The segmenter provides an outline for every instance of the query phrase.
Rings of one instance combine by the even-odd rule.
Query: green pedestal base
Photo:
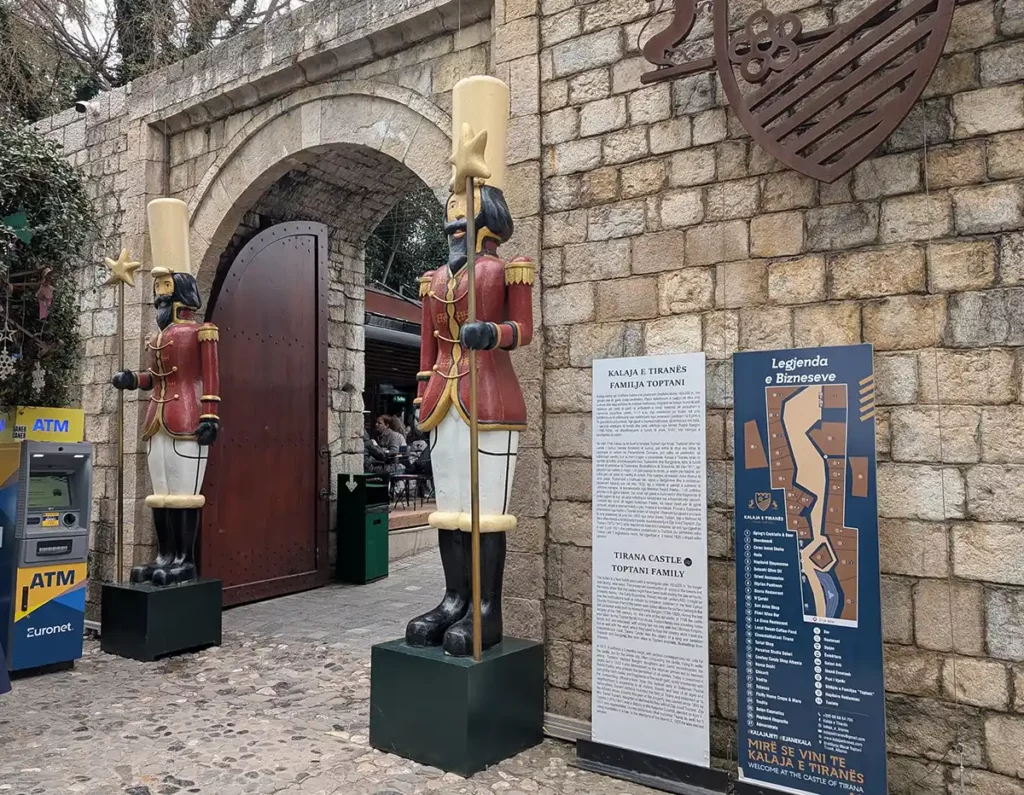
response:
[[[542,644],[508,637],[501,644],[485,652],[479,664],[468,658],[447,657],[440,648],[412,648],[400,640],[377,645],[372,648],[371,685],[370,745],[380,750],[467,777],[543,741],[544,657]]]

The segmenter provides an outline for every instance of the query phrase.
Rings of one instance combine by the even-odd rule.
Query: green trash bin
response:
[[[350,583],[365,584],[388,576],[389,556],[388,520],[389,498],[389,476],[370,473],[338,475],[338,489],[336,541],[336,579]]]

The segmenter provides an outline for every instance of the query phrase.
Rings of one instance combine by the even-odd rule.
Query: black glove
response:
[[[133,390],[138,388],[138,380],[137,376],[134,372],[125,370],[126,371],[119,371],[113,375],[111,382],[114,387],[120,390]]]
[[[498,330],[494,324],[486,322],[475,322],[462,325],[460,333],[460,342],[464,348],[476,350],[487,350],[495,348],[498,343]]]
[[[218,434],[219,428],[219,420],[211,418],[203,418],[200,422],[196,432],[197,442],[202,446],[208,446],[213,444]]]

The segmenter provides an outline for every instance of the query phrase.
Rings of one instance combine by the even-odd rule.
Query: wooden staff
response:
[[[453,88],[453,153],[450,160],[455,169],[452,184],[453,194],[465,190],[467,292],[468,296],[466,323],[471,324],[477,322],[475,266],[478,242],[476,185],[487,185],[499,189],[504,185],[507,131],[509,108],[509,91],[505,84],[493,77],[478,75],[463,79]],[[477,352],[471,348],[468,352],[470,451],[471,522],[471,568],[473,659],[478,663],[482,658],[481,571],[478,387]]]
[[[116,565],[115,582],[122,583],[124,556],[124,530],[123,526],[124,470],[123,458],[124,450],[124,390],[117,389],[117,448],[116,471],[117,475],[116,490]],[[122,372],[125,368],[124,318],[125,314],[125,285],[134,286],[134,272],[141,266],[140,262],[131,261],[127,250],[123,248],[117,261],[105,258],[110,275],[104,284],[117,284],[118,288],[117,300],[118,310],[117,332],[118,342],[118,370]]]
[[[116,508],[116,580],[119,584],[123,578],[124,558],[123,499],[124,485],[124,389],[117,389],[117,415]],[[125,367],[124,318],[124,307],[125,297],[124,282],[118,281],[118,323],[117,327],[118,345],[118,371],[123,371]]]
[[[481,581],[481,559],[479,487],[479,434],[477,392],[477,358],[475,349],[469,349],[470,463],[471,495],[471,583],[473,618],[473,659],[478,663],[482,658]],[[475,263],[476,251],[476,214],[473,176],[466,176],[466,213],[468,316],[466,321],[470,324],[476,322]]]

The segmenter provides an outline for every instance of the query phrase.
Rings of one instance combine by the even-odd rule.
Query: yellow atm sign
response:
[[[84,411],[80,409],[63,409],[43,407],[20,407],[0,416],[0,441],[19,441],[23,440],[68,443],[81,442],[84,438]]]
[[[19,568],[17,572],[15,598],[15,621],[18,621],[49,602],[65,593],[83,585],[87,577],[87,564],[83,562],[26,568]]]

